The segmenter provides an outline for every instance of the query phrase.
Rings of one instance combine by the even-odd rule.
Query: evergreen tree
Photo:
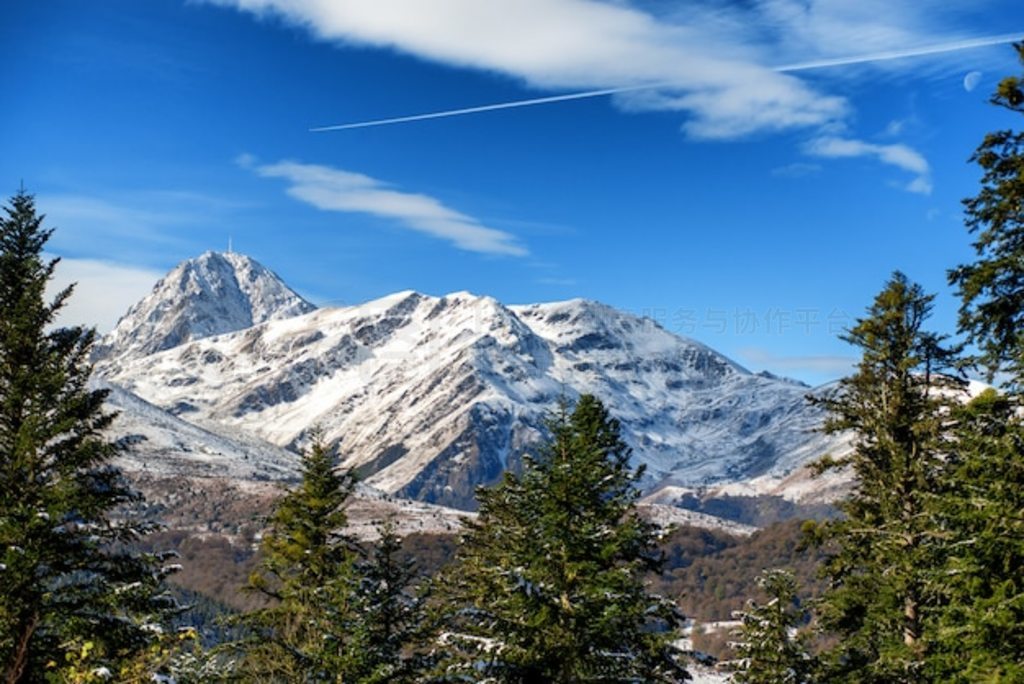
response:
[[[174,603],[161,589],[162,572],[157,557],[133,553],[128,546],[151,527],[116,514],[120,508],[141,499],[111,462],[117,447],[104,436],[114,417],[102,409],[106,392],[88,389],[88,356],[95,332],[80,327],[51,329],[57,315],[72,293],[69,287],[47,303],[43,293],[58,261],[42,259],[42,251],[53,230],[42,227],[44,218],[36,213],[33,197],[22,190],[12,198],[0,222],[0,669],[6,682],[37,682],[66,675],[66,667],[115,673],[148,646],[154,636],[150,623],[159,621]]]
[[[263,561],[249,579],[248,590],[264,595],[269,605],[241,616],[236,623],[250,630],[249,636],[228,648],[242,653],[237,673],[244,679],[262,682],[342,682],[360,684],[412,681],[421,660],[410,645],[417,641],[424,624],[421,599],[409,591],[414,577],[412,562],[400,559],[401,543],[390,521],[381,526],[379,539],[368,552],[343,531],[347,523],[345,508],[355,483],[352,475],[337,473],[333,456],[318,440],[303,459],[301,484],[279,500],[262,543]]]
[[[821,626],[837,635],[840,643],[826,656],[826,682],[924,682],[929,643],[933,638],[930,608],[941,588],[936,584],[945,534],[934,526],[935,506],[945,481],[946,455],[950,450],[946,426],[958,383],[938,373],[955,363],[954,353],[942,347],[942,339],[922,329],[934,299],[896,272],[868,310],[843,339],[863,350],[857,373],[841,381],[838,391],[822,401],[831,414],[825,425],[829,432],[852,431],[855,437],[851,454],[841,459],[825,459],[819,469],[850,466],[856,478],[852,493],[839,506],[845,518],[823,524],[818,530],[830,551],[823,571],[832,583],[820,605]]]
[[[953,533],[946,564],[947,594],[941,621],[939,670],[945,681],[1024,681],[1024,518],[1024,418],[1021,404],[1024,399],[1024,132],[1004,130],[988,134],[972,158],[984,170],[980,193],[964,201],[968,227],[976,236],[977,261],[950,271],[950,282],[958,286],[961,298],[960,329],[981,351],[976,359],[993,379],[1003,371],[1010,377],[1001,394],[989,390],[955,413],[956,449],[950,452],[951,471],[942,512],[943,525]],[[1013,112],[1024,113],[1024,79],[1010,76],[1002,81],[990,101]],[[1024,64],[1024,42],[1014,46]]]
[[[1017,393],[1024,391],[1024,131],[1002,130],[988,134],[971,158],[983,171],[982,188],[975,197],[964,200],[967,227],[977,236],[974,245],[978,258],[974,263],[959,266],[949,272],[950,283],[956,286],[962,301],[959,322],[960,328],[980,350],[979,360],[987,370],[990,380],[1002,369],[1011,374],[1010,387]],[[1024,79],[1009,76],[1001,82],[991,102],[1010,110],[1024,114]],[[1015,47],[1024,64],[1024,43],[1018,43]]]
[[[526,682],[573,682],[680,681],[689,678],[669,647],[680,617],[672,604],[645,591],[643,573],[660,567],[660,557],[654,553],[654,529],[638,517],[635,507],[642,470],[630,469],[628,447],[620,438],[619,425],[594,396],[583,395],[570,416],[565,406],[551,424],[552,440],[536,459],[525,459],[522,475],[507,473],[496,488],[478,490],[479,517],[469,525],[454,567],[444,577],[441,586],[448,600],[449,621],[443,638],[449,651],[439,671],[442,677],[471,681]]]
[[[734,645],[742,665],[732,678],[736,684],[810,684],[813,665],[804,637],[796,632],[805,623],[806,613],[800,608],[796,593],[796,580],[791,572],[776,569],[765,571],[758,579],[758,585],[769,599],[761,605],[749,600],[747,610],[737,614],[743,623],[737,634],[740,640]]]
[[[415,562],[410,558],[402,559],[401,539],[397,536],[393,520],[388,520],[379,528],[380,536],[369,551],[368,557],[358,564],[359,574],[355,602],[358,617],[352,636],[356,643],[355,650],[360,656],[356,675],[346,680],[366,684],[382,684],[412,681],[425,664],[425,657],[413,649],[413,645],[424,640],[426,627],[423,596],[412,594],[411,589],[416,577]]]
[[[230,647],[241,651],[240,674],[256,681],[275,682],[332,682],[352,664],[348,630],[354,611],[351,588],[354,580],[356,555],[355,542],[341,532],[348,522],[344,508],[354,484],[350,475],[336,473],[334,458],[318,439],[302,460],[302,480],[297,488],[287,493],[276,505],[261,545],[263,560],[249,578],[247,589],[266,598],[268,606],[242,615],[236,622],[250,630],[250,636]]]
[[[951,533],[943,578],[943,596],[935,666],[936,682],[1024,682],[1024,489],[1024,430],[1009,398],[990,388],[956,412],[956,450],[950,454],[951,467],[939,514],[942,527]]]

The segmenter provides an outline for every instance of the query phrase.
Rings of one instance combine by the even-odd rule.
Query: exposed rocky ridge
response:
[[[124,358],[145,355],[209,336],[240,330],[265,321],[282,319],[312,311],[315,307],[292,290],[274,273],[249,257],[234,252],[220,253],[211,251],[181,263],[156,284],[152,292],[128,311],[119,321],[112,332],[105,336],[95,350],[95,359]]]
[[[266,322],[162,349],[174,340],[160,316],[200,321],[188,301],[207,302],[208,296],[178,297],[177,290],[160,287],[132,312],[150,311],[146,318],[129,314],[115,340],[133,340],[124,353],[110,354],[100,369],[107,379],[198,426],[248,434],[288,449],[305,445],[314,426],[321,426],[328,441],[339,444],[347,465],[360,469],[375,488],[424,501],[472,508],[474,487],[494,481],[506,467],[515,467],[543,436],[545,417],[565,400],[587,391],[600,397],[620,421],[637,463],[647,466],[646,485],[707,486],[760,479],[780,482],[835,443],[815,431],[822,415],[805,401],[808,387],[766,374],[754,374],[702,344],[669,333],[652,321],[585,300],[507,307],[493,299],[460,292],[440,298],[407,291],[358,306],[317,310],[302,314],[303,307],[252,304],[251,309],[269,313]],[[145,339],[155,329],[158,342]]]

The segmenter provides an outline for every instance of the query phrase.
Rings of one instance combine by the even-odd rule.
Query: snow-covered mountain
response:
[[[132,307],[96,348],[95,358],[102,359],[144,355],[174,347],[193,340],[244,329],[266,321],[282,319],[312,311],[315,307],[289,288],[277,275],[249,257],[235,253],[207,252],[198,257],[183,262],[157,283],[149,295]]]
[[[94,386],[108,391],[106,408],[118,413],[110,432],[124,448],[115,462],[146,495],[146,506],[156,506],[162,522],[178,530],[188,530],[206,535],[213,531],[202,510],[213,508],[224,525],[219,531],[235,543],[247,546],[246,540],[236,539],[229,532],[241,522],[256,520],[259,526],[285,485],[293,484],[299,477],[299,455],[237,431],[230,435],[196,426],[166,412],[123,389],[98,380]],[[346,509],[349,532],[362,539],[376,538],[381,520],[391,519],[401,535],[417,532],[449,533],[457,529],[467,512],[394,497],[361,483],[356,487]],[[732,529],[728,523],[704,518],[693,518],[698,523]],[[218,510],[229,503],[234,510],[226,513]]]
[[[297,480],[299,457],[294,453],[245,434],[226,435],[194,425],[171,414],[115,385],[97,379],[92,384],[98,389],[107,390],[106,408],[117,414],[111,433],[124,447],[118,458],[118,465],[129,473],[143,473],[154,476],[182,475],[248,481],[286,482]]]
[[[214,282],[238,282],[269,271],[242,256],[209,254],[180,266],[125,318],[104,344],[109,351],[99,370],[107,380],[196,425],[252,435],[282,447],[301,447],[318,425],[329,442],[338,443],[347,465],[359,468],[375,488],[424,501],[471,508],[475,486],[494,481],[542,439],[545,418],[564,398],[570,400],[586,391],[597,395],[620,421],[637,463],[647,465],[647,485],[701,486],[761,479],[781,482],[834,444],[816,431],[822,416],[804,400],[809,388],[799,383],[749,371],[698,342],[668,333],[652,321],[585,300],[507,307],[490,298],[460,292],[440,298],[406,291],[358,306],[312,310],[274,276],[274,288],[249,288],[245,302],[215,335]],[[198,271],[218,273],[216,278],[183,275]]]

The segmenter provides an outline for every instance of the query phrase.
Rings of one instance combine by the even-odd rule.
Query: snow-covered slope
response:
[[[596,394],[621,421],[637,462],[647,465],[647,484],[701,485],[740,481],[766,475],[782,478],[828,448],[830,442],[814,431],[822,416],[804,400],[809,388],[798,383],[752,373],[700,343],[671,334],[651,321],[584,300],[507,308],[492,298],[459,293],[440,298],[404,291],[360,306],[322,309],[167,348],[173,340],[162,323],[155,327],[159,345],[147,341],[148,320],[130,314],[120,336],[133,340],[128,352],[112,356],[101,370],[109,380],[194,424],[247,433],[286,448],[303,444],[317,425],[329,441],[339,443],[347,465],[360,468],[376,488],[420,500],[470,508],[475,486],[492,482],[542,438],[545,417],[560,401],[587,391]],[[162,291],[165,303],[154,294],[132,311],[179,310],[177,291]]]
[[[146,473],[154,476],[179,475],[261,481],[287,481],[297,479],[299,458],[294,453],[242,433],[230,437],[189,423],[115,385],[97,380],[94,385],[109,392],[106,402],[107,409],[118,413],[110,432],[125,446],[118,459],[118,465],[127,471]]]
[[[116,462],[146,493],[147,505],[159,507],[160,520],[180,530],[189,529],[196,533],[211,534],[211,524],[196,507],[209,506],[209,499],[228,499],[244,512],[259,522],[285,487],[296,483],[298,476],[299,455],[242,434],[229,436],[194,426],[115,386],[97,381],[93,386],[108,390],[107,408],[118,413],[111,432],[124,447]],[[474,514],[442,506],[400,498],[359,483],[346,508],[349,533],[365,541],[377,538],[381,521],[392,520],[399,534],[421,533],[454,534],[461,529],[462,520]],[[757,529],[708,515],[669,506],[643,503],[639,509],[643,516],[661,527],[685,525],[717,529],[745,537]],[[229,514],[221,531],[233,529]]]
[[[207,252],[198,257],[183,262],[157,283],[151,293],[128,311],[111,332],[102,339],[95,352],[95,358],[118,360],[168,349],[193,340],[243,329],[265,321],[282,319],[312,311],[315,307],[289,288],[277,275],[249,257],[235,253]]]
[[[700,342],[671,334],[649,319],[639,318],[593,302],[573,301],[512,308],[522,320],[550,344],[554,358],[554,375],[579,392],[590,392],[605,401],[623,424],[635,450],[657,481],[697,484],[742,480],[767,474],[783,475],[791,472],[831,447],[834,441],[818,432],[823,414],[805,399],[814,390],[801,383],[764,373],[754,374]]]
[[[116,462],[146,495],[147,505],[160,508],[156,514],[162,521],[180,530],[195,527],[194,532],[210,533],[210,522],[194,509],[214,499],[226,499],[259,521],[269,513],[273,502],[283,491],[282,487],[294,484],[299,476],[299,455],[242,433],[229,435],[195,426],[166,412],[123,389],[98,380],[93,386],[108,390],[107,409],[118,413],[110,432],[123,447]],[[361,539],[375,539],[380,522],[390,518],[401,535],[415,532],[450,533],[457,531],[466,512],[392,496],[363,484],[358,484],[346,508],[349,532]]]

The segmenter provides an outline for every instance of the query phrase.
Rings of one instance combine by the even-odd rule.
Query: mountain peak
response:
[[[640,358],[649,359],[670,359],[681,364],[681,372],[688,376],[689,381],[714,383],[725,377],[751,374],[744,367],[702,343],[670,332],[652,318],[631,314],[597,301],[579,298],[563,301],[510,307],[514,312],[538,334],[557,346],[559,350],[575,354],[596,354],[598,359],[603,356],[613,356],[623,350]]]
[[[271,320],[277,320],[307,313],[316,308],[291,289],[274,273],[249,256],[235,252],[207,251],[199,256],[181,262],[156,284],[150,294],[131,308],[110,333],[104,337],[96,351],[96,358],[142,356],[174,347],[195,340],[244,329]]]

